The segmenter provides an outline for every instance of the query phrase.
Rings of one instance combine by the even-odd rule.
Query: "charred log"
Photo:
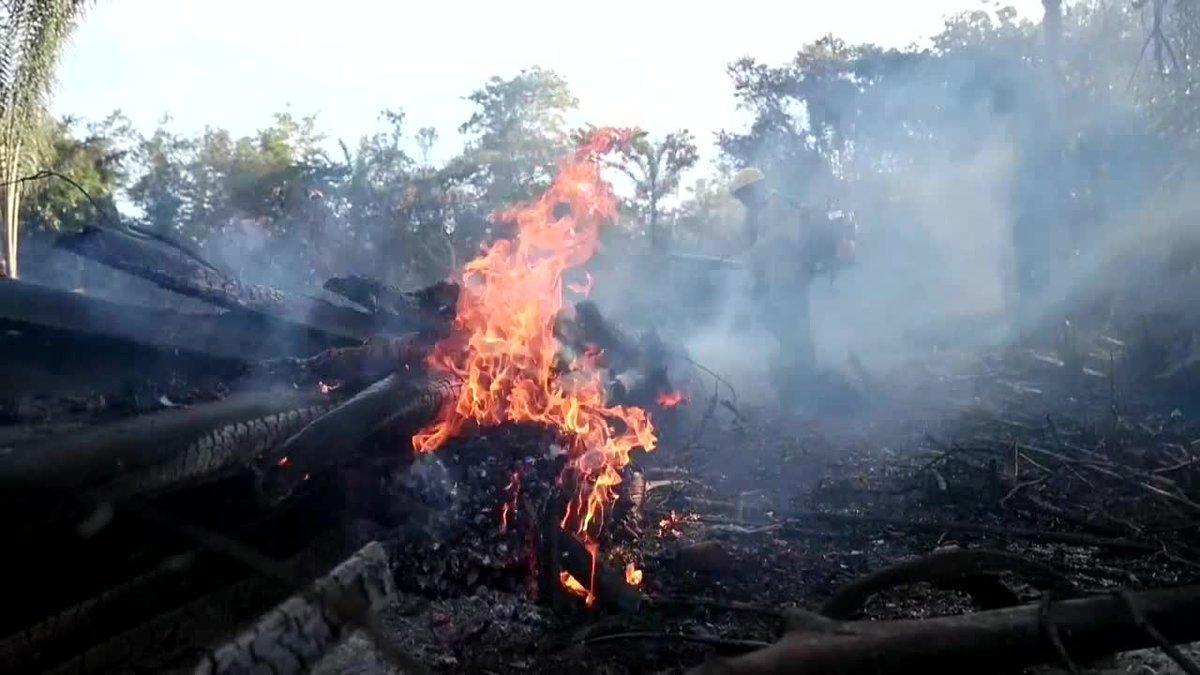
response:
[[[429,345],[418,338],[417,333],[393,338],[383,337],[370,338],[360,346],[332,348],[307,358],[287,358],[262,361],[249,367],[246,377],[253,379],[260,378],[294,384],[302,383],[311,384],[324,383],[331,386],[347,384],[353,385],[378,381],[393,372],[410,370],[419,366],[430,350]]]
[[[586,301],[576,303],[574,320],[578,328],[578,340],[585,346],[593,346],[603,351],[606,356],[606,364],[616,370],[621,371],[635,367],[641,360],[635,342],[606,320],[594,303]]]
[[[265,463],[264,490],[274,498],[286,497],[308,475],[333,466],[351,456],[370,435],[385,427],[400,433],[410,433],[430,422],[441,408],[456,397],[460,383],[457,378],[394,374],[377,382],[313,421],[270,453]]]
[[[235,469],[242,468],[301,429],[329,408],[326,403],[299,407],[224,425],[205,434],[187,446],[185,450],[163,463],[124,476],[92,493],[93,501],[104,502],[135,496],[151,494],[214,478]]]
[[[346,342],[293,324],[240,313],[207,314],[183,313],[170,310],[128,305],[17,280],[5,280],[0,285],[0,320],[19,330],[25,325],[106,337],[153,347],[178,349],[223,359],[252,360],[291,354],[306,355]]]
[[[150,502],[131,501],[117,505],[112,525],[91,537],[80,538],[67,523],[50,523],[15,539],[17,550],[35,551],[37,555],[8,557],[3,565],[11,611],[5,613],[0,642],[0,672],[160,672],[194,664],[195,654],[227,636],[231,626],[239,625],[286,597],[299,583],[281,583],[195,542],[173,522],[153,522],[144,511],[165,503],[190,522],[209,523],[239,540],[255,542],[255,547],[301,580],[310,579],[341,561],[357,545],[347,541],[337,522],[341,506],[335,484],[326,484],[286,507],[264,511],[240,496],[250,484],[245,481],[225,481]]]
[[[305,671],[330,648],[362,624],[365,615],[393,600],[395,594],[386,553],[382,545],[372,542],[320,579],[306,591],[291,597],[264,615],[251,627],[205,656],[195,669],[196,673],[243,673],[256,672],[293,673]]]
[[[397,317],[423,315],[447,323],[453,319],[459,292],[458,285],[446,282],[441,282],[415,292],[407,292],[364,276],[352,275],[343,277],[334,277],[326,281],[324,288],[362,306],[372,312],[387,314]]]
[[[1200,610],[1200,586],[1182,588],[1148,591],[1121,597],[1110,595],[1058,602],[1043,607],[1034,605],[922,620],[836,622],[825,620],[791,632],[771,647],[734,658],[710,662],[692,672],[742,675],[801,672],[850,674],[888,672],[960,673],[977,671],[982,663],[995,672],[1062,660],[1063,652],[1075,659],[1091,658],[1134,649],[1158,646],[1158,640],[1140,627],[1143,622],[1154,627],[1172,644],[1200,639],[1200,623],[1193,620]],[[1139,611],[1130,611],[1131,602]]]
[[[218,307],[269,316],[316,329],[333,336],[360,340],[382,330],[422,330],[434,328],[426,318],[413,316],[400,317],[408,323],[400,327],[393,321],[384,325],[376,316],[314,298],[289,295],[277,289],[244,283],[177,249],[154,240],[135,237],[112,229],[92,227],[59,239],[59,245],[66,249],[137,277],[145,279],[165,289],[202,300]]]
[[[117,495],[159,488],[208,475],[252,459],[283,439],[327,405],[319,395],[293,392],[262,392],[237,395],[221,401],[144,415],[96,427],[62,437],[53,437],[6,448],[0,454],[0,484],[9,489],[48,489],[67,490],[108,485]]]
[[[594,582],[595,594],[601,606],[623,613],[634,613],[640,608],[645,598],[639,590],[625,581],[623,573],[613,569],[592,554],[585,545],[569,533],[556,526],[548,535],[557,537],[556,545],[553,550],[557,550],[559,566],[582,584],[589,586]]]

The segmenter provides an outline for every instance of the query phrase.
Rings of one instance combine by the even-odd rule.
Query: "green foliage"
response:
[[[50,126],[45,119],[45,109],[59,55],[65,41],[87,3],[83,0],[12,0],[0,6],[0,181],[3,185],[4,207],[2,215],[5,233],[4,248],[5,273],[17,277],[21,201],[23,186],[15,181],[43,159],[51,144],[43,133]]]
[[[564,80],[552,71],[533,66],[510,79],[494,77],[482,88],[467,97],[477,108],[459,130],[472,138],[463,156],[465,161],[479,167],[471,176],[471,182],[480,193],[483,202],[496,207],[530,198],[548,186],[558,160],[569,148],[569,135],[565,117],[567,112],[577,107],[578,103]]]
[[[28,193],[22,204],[21,221],[32,230],[64,231],[78,229],[102,219],[96,208],[80,190],[86,191],[109,216],[116,213],[115,199],[128,177],[130,149],[137,140],[128,120],[118,112],[104,120],[84,126],[74,119],[47,122],[49,128],[40,131],[48,141],[41,166],[74,181],[78,187],[51,175],[27,186]]]
[[[644,131],[637,133],[629,147],[619,153],[616,160],[609,164],[623,173],[634,183],[634,194],[631,205],[633,211],[645,225],[647,234],[653,247],[659,248],[664,243],[659,224],[663,209],[663,200],[677,193],[683,173],[695,166],[700,156],[692,134],[685,129],[669,133],[657,140],[653,139]]]

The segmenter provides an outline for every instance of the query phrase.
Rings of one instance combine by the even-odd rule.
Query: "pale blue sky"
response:
[[[245,135],[269,123],[271,113],[287,109],[299,115],[317,113],[320,127],[332,137],[351,141],[377,127],[377,113],[384,108],[402,108],[408,116],[410,132],[422,126],[437,126],[443,139],[433,153],[438,160],[453,154],[462,145],[455,128],[470,114],[463,97],[492,75],[510,75],[534,63],[560,72],[581,101],[580,117],[596,124],[637,125],[658,132],[686,126],[696,134],[708,158],[713,132],[740,124],[724,66],[747,53],[767,62],[784,62],[804,43],[825,34],[890,46],[910,44],[936,32],[948,13],[996,5],[975,0],[747,0],[702,4],[672,0],[420,2],[273,0],[100,0],[90,11],[63,55],[54,111],[96,119],[119,107],[145,130],[169,113],[176,129],[192,133],[212,124]],[[1039,18],[1041,0],[1009,0],[1023,16]]]

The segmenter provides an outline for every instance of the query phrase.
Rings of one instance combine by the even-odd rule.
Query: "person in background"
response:
[[[768,188],[765,175],[757,168],[749,167],[736,174],[729,189],[746,209],[743,234],[746,262],[752,276],[752,296],[762,324],[779,343],[779,351],[772,368],[777,392],[785,399],[797,393],[815,372],[816,362],[810,305],[810,288],[820,274],[830,274],[854,260],[856,229],[853,219],[846,213],[799,204]]]

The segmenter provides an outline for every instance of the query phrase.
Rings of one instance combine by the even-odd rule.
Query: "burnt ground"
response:
[[[937,550],[986,548],[1014,553],[1054,568],[1081,594],[1163,587],[1200,582],[1200,506],[1193,501],[1200,476],[1200,424],[1188,407],[1174,405],[1155,382],[1137,382],[1130,358],[1120,362],[1112,342],[1098,339],[1091,354],[1073,368],[1054,352],[1014,348],[981,356],[940,353],[897,375],[858,378],[850,387],[866,402],[854,411],[798,415],[739,405],[732,390],[718,386],[716,395],[695,394],[693,402],[665,424],[662,448],[635,461],[647,487],[642,514],[624,514],[608,529],[607,560],[617,570],[631,561],[644,570],[647,602],[635,613],[585,608],[580,601],[535,602],[529,540],[535,528],[529,500],[519,501],[513,525],[502,533],[496,523],[516,467],[534,491],[554,480],[545,437],[511,430],[463,440],[403,478],[408,524],[398,531],[362,533],[391,542],[400,602],[383,616],[390,633],[416,660],[439,672],[680,672],[715,655],[738,653],[780,637],[780,611],[790,606],[816,609],[845,583],[903,559]],[[860,614],[868,619],[927,617],[971,611],[982,596],[918,583],[871,597]],[[366,639],[357,635],[321,662],[318,672],[388,672],[389,668]],[[1178,672],[1159,653],[1143,650],[1085,666],[1109,672]],[[1036,602],[1045,584],[1006,574],[1000,578],[1009,601]],[[1080,535],[1080,541],[1062,541],[1061,533]]]

